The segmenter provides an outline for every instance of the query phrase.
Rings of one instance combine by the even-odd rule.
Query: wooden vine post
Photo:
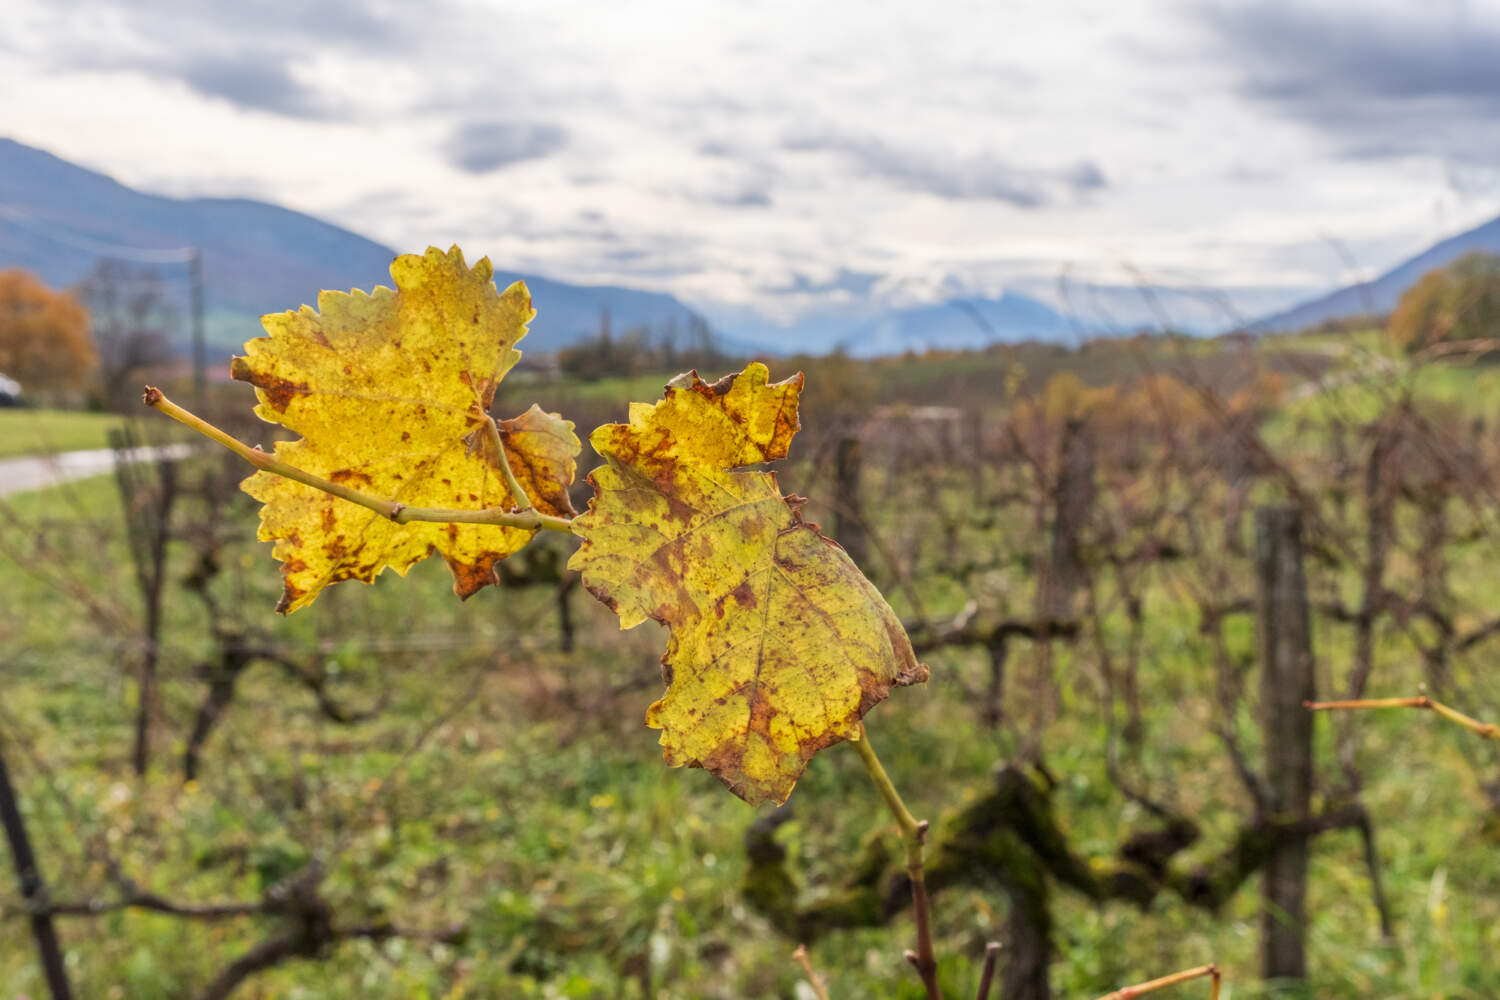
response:
[[[1257,595],[1257,630],[1261,668],[1261,697],[1269,810],[1276,819],[1304,820],[1309,818],[1313,775],[1312,718],[1303,705],[1316,699],[1310,618],[1303,559],[1301,510],[1292,506],[1258,507],[1255,520]],[[1263,977],[1271,981],[1306,978],[1306,959],[1303,941],[1306,918],[1305,902],[1309,846],[1304,837],[1276,845],[1264,870],[1261,927]]]
[[[835,538],[843,547],[855,564],[869,571],[867,531],[861,504],[862,457],[860,439],[853,435],[839,439],[836,446],[835,465],[835,496],[838,501],[835,511],[833,532]]]
[[[1084,573],[1081,535],[1094,499],[1095,464],[1093,447],[1086,422],[1077,418],[1066,420],[1059,447],[1058,466],[1052,497],[1053,523],[1047,573],[1043,581],[1044,590],[1043,613],[1048,623],[1071,618]]]

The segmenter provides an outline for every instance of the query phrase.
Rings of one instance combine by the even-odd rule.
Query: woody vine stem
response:
[[[907,951],[904,956],[913,966],[922,980],[929,1000],[941,1000],[932,940],[930,909],[925,881],[924,845],[929,823],[915,819],[901,798],[883,767],[870,742],[865,726],[861,722],[858,738],[852,741],[869,775],[900,828],[905,849],[907,870],[910,881],[917,935],[916,951]]]

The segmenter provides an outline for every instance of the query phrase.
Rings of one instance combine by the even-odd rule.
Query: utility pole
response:
[[[189,261],[193,352],[193,370],[195,405],[203,413],[206,393],[206,360],[203,269],[201,248],[195,246],[191,249]]]

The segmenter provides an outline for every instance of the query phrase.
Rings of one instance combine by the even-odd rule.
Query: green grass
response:
[[[1276,413],[1264,428],[1268,440],[1281,446],[1308,427],[1367,424],[1407,399],[1439,405],[1456,417],[1493,421],[1500,413],[1500,368],[1491,363],[1435,362],[1410,370],[1403,358],[1389,358],[1390,368],[1371,364],[1367,358],[1327,374],[1323,390],[1309,384],[1293,390],[1292,399]]]
[[[251,979],[236,997],[313,1000],[490,997],[801,998],[791,948],[741,900],[744,829],[757,815],[701,770],[667,770],[642,714],[658,693],[662,630],[650,624],[622,633],[610,611],[577,593],[578,649],[557,649],[552,584],[488,590],[461,604],[439,559],[368,586],[342,584],[288,619],[271,614],[280,579],[247,500],[209,517],[188,506],[172,545],[157,770],[139,785],[126,766],[135,699],[132,571],[113,482],[103,479],[13,500],[1,539],[15,560],[0,554],[1,732],[7,739],[47,878],[67,898],[103,892],[104,849],[151,889],[184,901],[251,899],[316,853],[328,863],[327,893],[342,919],[436,929],[466,919],[471,934],[457,945],[354,942]],[[1314,844],[1309,950],[1315,996],[1338,999],[1493,996],[1492,954],[1500,949],[1500,854],[1488,791],[1493,769],[1473,735],[1422,713],[1382,712],[1359,720],[1359,754],[1398,934],[1393,946],[1378,941],[1358,839],[1345,832]],[[866,507],[910,586],[881,558],[873,571],[899,613],[953,614],[974,598],[986,613],[1025,614],[1035,580],[1024,557],[1037,543],[1030,515],[971,510],[974,485],[966,470],[892,473],[876,451],[869,456]],[[1204,841],[1177,862],[1185,868],[1223,848],[1250,808],[1209,724],[1219,720],[1212,666],[1177,569],[1146,574],[1142,674],[1145,743],[1129,765],[1204,829]],[[1125,984],[1213,960],[1226,968],[1229,998],[1258,998],[1255,879],[1212,917],[1164,895],[1144,912],[1055,889],[1058,997],[1088,999]],[[930,685],[896,692],[868,721],[887,768],[917,815],[941,820],[1016,749],[1016,729],[985,727],[974,705],[990,674],[982,650],[935,651]],[[132,999],[192,995],[217,970],[278,928],[267,918],[203,924],[135,913],[62,922],[78,995]],[[1059,645],[1050,672],[1061,707],[1043,742],[1058,816],[1082,855],[1103,857],[1150,818],[1120,795],[1105,770],[1099,665],[1086,647]],[[184,787],[176,769],[203,687],[200,664],[214,651],[202,606],[180,584],[195,564],[192,525],[227,537],[214,590],[231,619],[326,671],[341,703],[381,711],[351,726],[325,719],[306,690],[269,665],[252,667],[207,747],[203,776]],[[863,838],[890,826],[853,753],[835,747],[814,760],[792,799],[796,817],[780,831],[809,899],[835,889]],[[906,914],[887,927],[831,934],[812,947],[835,997],[916,998],[920,992],[899,954],[913,936]],[[934,906],[948,996],[973,996],[983,944],[1005,920],[1004,895],[981,884],[940,892]],[[43,995],[9,878],[0,881],[0,979],[14,994]],[[1449,548],[1463,607],[1489,615],[1500,602],[1493,543],[1468,539]],[[1403,630],[1381,630],[1376,674],[1381,694],[1413,691],[1424,675]],[[1470,710],[1487,717],[1499,700],[1486,662],[1500,642],[1455,665]],[[1018,727],[1041,700],[1025,683],[1036,663],[1027,644],[1011,649],[1008,712]],[[1320,619],[1316,639],[1322,678],[1342,677],[1352,652],[1349,629]],[[784,479],[812,497],[808,517],[831,524],[827,471],[792,467]],[[1480,395],[1475,368],[1434,372],[1433,391],[1459,401]],[[1228,642],[1237,663],[1251,663],[1256,645],[1248,617],[1237,617]],[[1117,650],[1125,648],[1126,621],[1106,582],[1103,623]],[[601,408],[641,389],[645,379],[593,383]],[[1337,784],[1330,724],[1318,724],[1321,782]],[[893,369],[877,376],[913,392],[935,391],[943,381]],[[1235,720],[1253,760],[1261,753],[1249,704]],[[1349,588],[1355,578],[1316,570],[1318,586]],[[982,484],[992,493],[1013,485],[992,475]],[[1207,995],[1194,985],[1163,997]]]
[[[1383,329],[1367,329],[1358,331],[1333,333],[1302,333],[1266,335],[1256,339],[1257,350],[1264,352],[1303,350],[1336,355],[1355,353],[1365,353],[1395,358],[1400,356]]]
[[[0,409],[0,458],[50,454],[66,451],[108,448],[108,430],[121,424],[119,416],[71,411],[31,409]]]

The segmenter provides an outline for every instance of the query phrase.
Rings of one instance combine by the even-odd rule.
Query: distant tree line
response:
[[[1394,341],[1411,353],[1431,348],[1444,342],[1470,342],[1500,337],[1500,255],[1476,250],[1462,256],[1446,266],[1429,271],[1402,295],[1387,324],[1387,330]]]
[[[123,409],[133,403],[143,376],[174,360],[169,337],[176,318],[159,275],[153,270],[105,258],[71,291],[51,290],[34,274],[18,269],[0,271],[0,372],[19,383],[25,397],[35,402],[73,404],[85,402],[97,409]]]
[[[97,361],[97,353],[90,333],[88,310],[72,295],[51,290],[32,274],[21,270],[0,271],[0,372],[19,382],[24,392],[61,393],[82,390]]]
[[[578,379],[592,381],[610,377],[693,369],[708,371],[731,367],[735,360],[717,345],[710,329],[704,321],[694,316],[681,334],[676,322],[670,319],[659,332],[643,327],[634,327],[619,335],[613,334],[608,311],[601,313],[600,330],[591,338],[557,352],[557,364],[563,373]]]

